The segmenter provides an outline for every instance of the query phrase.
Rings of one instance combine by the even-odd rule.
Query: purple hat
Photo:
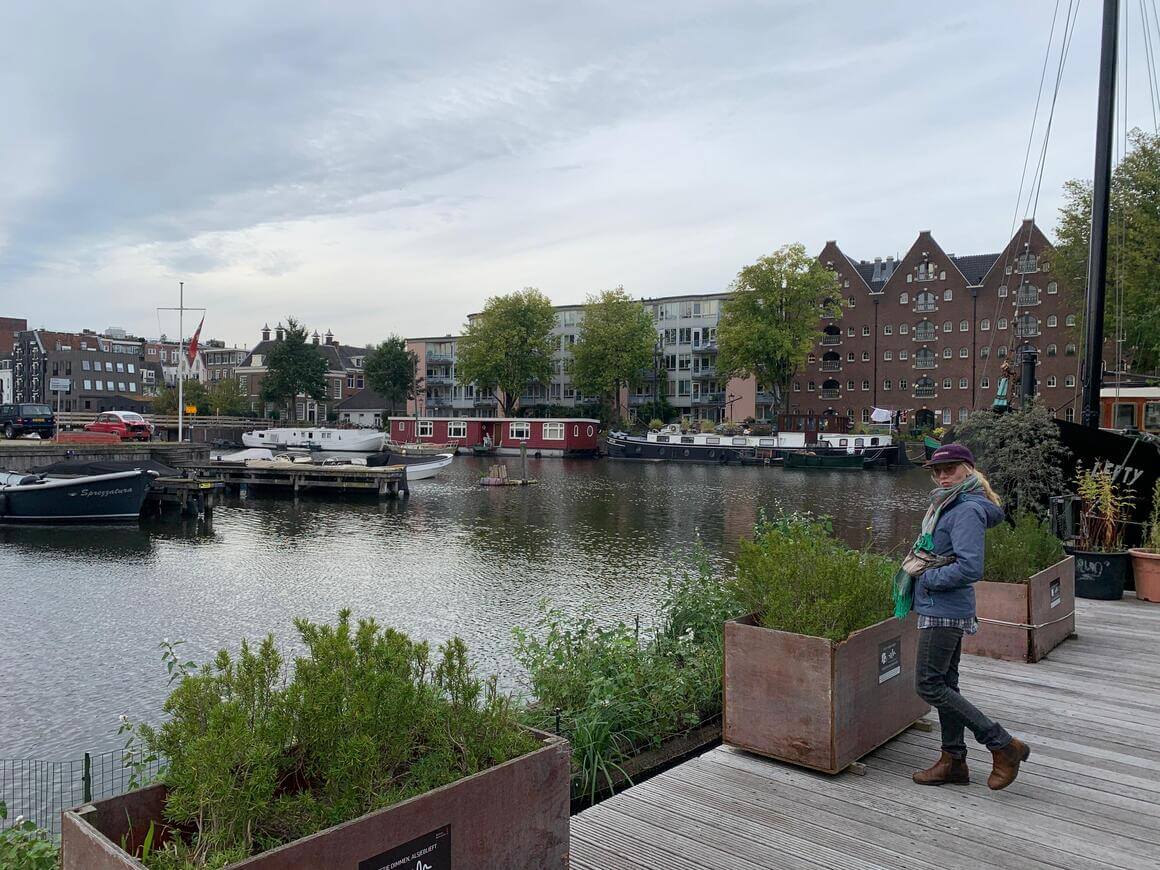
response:
[[[953,463],[965,463],[974,468],[975,460],[970,450],[961,444],[953,443],[941,446],[932,453],[931,457],[922,467],[927,468],[937,465]]]

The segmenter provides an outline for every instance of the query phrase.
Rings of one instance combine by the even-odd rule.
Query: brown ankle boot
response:
[[[1011,743],[999,750],[993,750],[993,768],[987,783],[990,789],[995,790],[1003,789],[1012,783],[1018,775],[1020,764],[1030,756],[1030,748],[1023,742],[1016,738],[1012,738]]]
[[[947,784],[966,785],[970,783],[968,766],[965,758],[958,758],[942,750],[939,760],[931,767],[925,770],[913,773],[912,778],[915,783],[923,785],[938,785]]]

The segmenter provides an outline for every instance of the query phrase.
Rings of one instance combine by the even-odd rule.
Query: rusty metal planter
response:
[[[381,870],[386,867],[415,868],[419,862],[436,870],[482,867],[527,868],[568,867],[569,829],[570,746],[565,739],[537,732],[542,748],[461,780],[227,866],[227,870],[289,870],[293,868],[324,867],[336,870]],[[136,850],[152,822],[162,823],[166,790],[161,784],[65,812],[62,817],[62,863],[64,870],[120,870],[145,867],[121,847],[123,837],[129,850]]]
[[[769,757],[829,773],[837,773],[904,730],[931,708],[914,693],[914,677],[918,618],[912,613],[904,622],[891,618],[856,632],[841,642],[760,627],[752,615],[725,623],[724,742]]]
[[[1013,583],[981,581],[974,585],[976,596],[976,611],[980,626],[977,635],[963,637],[963,652],[1010,661],[1038,662],[1075,631],[1075,558],[1069,556],[1032,576],[1026,583]]]

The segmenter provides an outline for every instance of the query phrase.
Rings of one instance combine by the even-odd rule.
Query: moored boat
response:
[[[0,523],[84,523],[133,521],[138,518],[149,488],[151,473],[141,468],[111,473],[62,477],[6,472],[0,472]]]
[[[242,442],[245,447],[279,449],[291,448],[343,452],[376,452],[383,448],[384,434],[380,431],[357,429],[342,429],[322,427],[305,428],[273,428],[248,432],[242,434]]]
[[[788,469],[852,470],[864,470],[866,461],[862,455],[849,453],[829,454],[818,454],[807,452],[797,452],[785,455],[784,467]]]

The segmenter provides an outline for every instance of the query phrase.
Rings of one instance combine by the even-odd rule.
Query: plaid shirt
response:
[[[941,617],[932,617],[919,614],[918,623],[918,629],[937,628],[954,628],[962,630],[967,635],[973,635],[977,633],[979,625],[976,617],[961,619]]]

